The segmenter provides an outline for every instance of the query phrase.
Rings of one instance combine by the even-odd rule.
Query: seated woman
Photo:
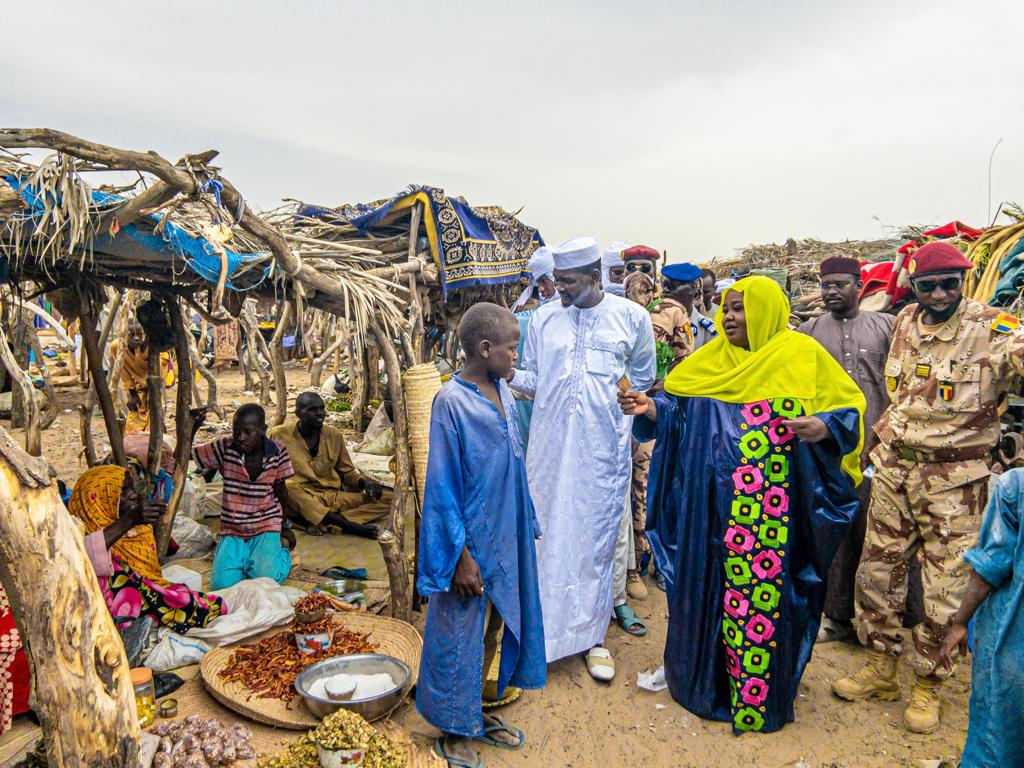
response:
[[[107,606],[115,620],[149,617],[158,624],[182,634],[194,627],[204,627],[217,616],[228,613],[222,598],[190,590],[186,585],[169,583],[162,577],[152,525],[167,507],[164,501],[147,500],[140,471],[108,465],[94,467],[86,471],[75,484],[69,502],[69,511],[84,523],[86,534],[86,548],[98,577]]]
[[[780,287],[766,277],[750,277],[726,288],[715,323],[719,335],[676,366],[665,379],[665,392],[652,398],[635,391],[618,396],[624,413],[636,415],[634,431],[639,440],[656,439],[649,475],[647,532],[655,561],[666,578],[670,608],[664,668],[672,697],[697,716],[731,723],[735,733],[777,730],[794,718],[793,705],[800,677],[811,654],[824,601],[826,577],[834,555],[859,506],[853,488],[861,479],[859,460],[864,398],[857,386],[828,353],[810,337],[787,330],[789,303]]]

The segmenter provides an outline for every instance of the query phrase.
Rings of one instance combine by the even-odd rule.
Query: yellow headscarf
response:
[[[860,416],[861,437],[857,448],[844,456],[841,466],[856,485],[861,481],[860,456],[863,439],[863,418],[865,399],[857,385],[819,343],[809,336],[789,330],[790,305],[782,289],[767,277],[751,276],[740,280],[726,290],[714,320],[718,336],[702,346],[669,373],[664,384],[665,391],[674,395],[690,397],[706,397],[732,403],[748,403],[780,397],[797,398],[807,415],[845,408],[855,408]],[[749,350],[731,344],[725,335],[723,324],[724,305],[732,291],[743,295],[749,345]]]
[[[83,521],[86,532],[91,534],[104,529],[119,518],[119,503],[125,478],[126,468],[114,465],[104,465],[91,468],[81,475],[73,488],[69,503],[70,513]],[[140,525],[134,527],[113,545],[112,551],[126,566],[145,578],[163,586],[169,583],[162,577],[152,526]]]

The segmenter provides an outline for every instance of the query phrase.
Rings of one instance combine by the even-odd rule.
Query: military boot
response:
[[[900,699],[900,691],[896,676],[898,657],[894,655],[873,649],[867,651],[868,659],[866,664],[851,676],[832,682],[832,692],[842,699],[853,701],[872,697],[890,701]]]
[[[940,698],[939,691],[942,685],[942,680],[934,678],[917,676],[909,704],[904,713],[904,724],[909,731],[922,734],[929,734],[935,731],[940,723]]]

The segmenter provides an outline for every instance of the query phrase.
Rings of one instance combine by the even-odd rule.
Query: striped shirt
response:
[[[274,484],[295,475],[287,450],[270,439],[264,438],[264,452],[262,468],[256,480],[251,480],[245,466],[245,455],[230,435],[193,448],[193,458],[201,469],[214,469],[223,477],[222,510],[220,535],[248,539],[262,534],[281,531],[283,515],[280,502],[274,493]]]

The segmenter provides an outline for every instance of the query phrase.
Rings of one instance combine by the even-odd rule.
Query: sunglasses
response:
[[[651,262],[635,261],[625,263],[625,268],[627,272],[642,272],[646,274],[651,274],[654,270],[654,266]]]
[[[913,285],[915,291],[922,293],[930,293],[936,290],[937,287],[941,287],[945,292],[953,291],[961,287],[963,280],[963,276],[957,276],[938,279],[929,279],[925,278],[914,280]]]

